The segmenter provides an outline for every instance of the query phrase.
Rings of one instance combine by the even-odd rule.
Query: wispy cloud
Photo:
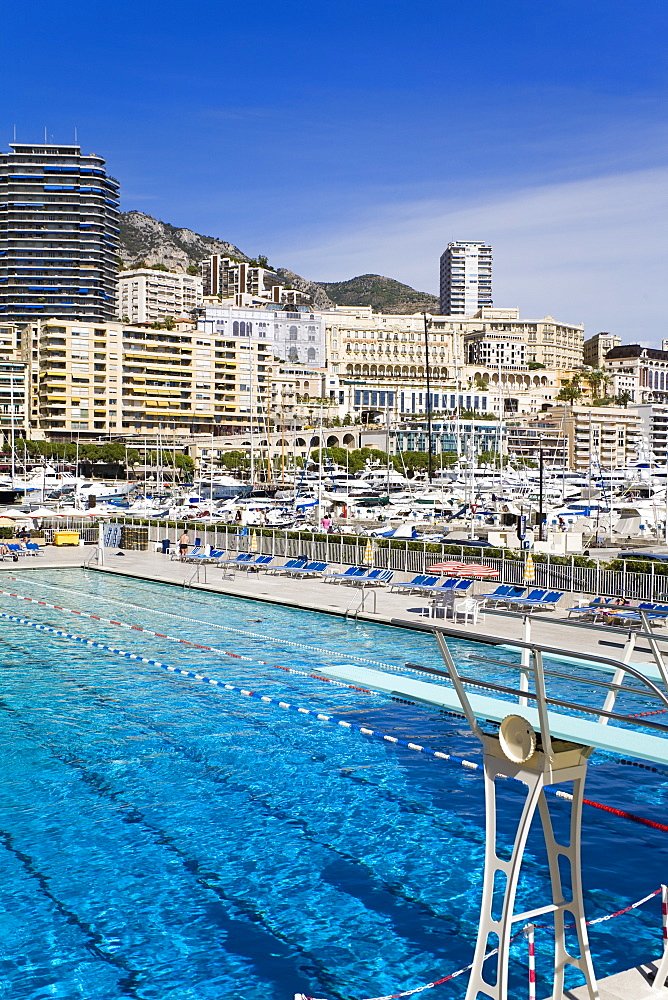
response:
[[[272,255],[297,271],[322,280],[339,280],[368,272],[389,275],[421,289],[437,292],[438,258],[449,240],[486,240],[494,246],[494,300],[497,305],[519,305],[524,316],[554,315],[567,322],[585,322],[589,333],[602,329],[614,330],[627,339],[657,343],[666,333],[665,287],[668,250],[665,221],[668,198],[668,168],[644,170],[576,182],[546,185],[462,203],[446,199],[388,204],[372,210],[355,224],[347,223],[313,241],[302,238],[297,244],[272,247]]]

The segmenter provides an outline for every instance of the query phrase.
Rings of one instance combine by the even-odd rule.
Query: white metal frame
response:
[[[498,736],[483,732],[474,712],[445,636],[462,637],[466,634],[438,627],[434,630],[441,654],[470,727],[483,746],[486,813],[486,840],[483,891],[477,940],[466,1000],[477,1000],[481,996],[496,1000],[507,1000],[509,955],[515,924],[553,913],[555,934],[553,1000],[562,1000],[565,968],[572,965],[583,974],[589,1000],[600,1000],[589,947],[583,899],[581,871],[581,831],[583,796],[588,760],[594,748],[551,738],[543,661],[544,647],[529,641],[529,628],[525,632],[525,640],[513,643],[521,648],[521,670],[516,702],[507,702],[510,714],[516,707],[519,715],[531,696],[538,713],[540,733],[539,741],[532,755],[524,763],[516,763],[505,754]],[[515,914],[515,899],[529,830],[537,809],[540,815],[550,871],[551,900],[527,912]],[[497,776],[517,779],[527,787],[525,802],[517,827],[510,861],[502,860],[497,851]],[[562,844],[556,839],[544,790],[545,785],[572,783],[569,844]],[[627,671],[644,682],[668,705],[666,696],[631,666],[626,658],[609,683],[598,721],[605,725],[614,706],[618,689]],[[580,955],[573,955],[567,948],[566,923],[574,925]],[[499,915],[495,915],[495,888],[499,873],[505,881]],[[663,983],[668,973],[668,951],[666,947],[655,982]],[[564,884],[559,859],[565,857],[570,868],[570,894]],[[655,659],[661,662],[661,676],[666,680],[666,669],[658,650],[652,648]],[[498,954],[485,962],[484,955],[498,944]],[[657,986],[656,997],[668,997],[668,992]],[[583,654],[583,660],[596,660],[594,656]],[[534,689],[530,692],[529,677],[533,677]]]

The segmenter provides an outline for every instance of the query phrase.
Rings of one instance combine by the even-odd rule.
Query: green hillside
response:
[[[329,298],[337,305],[370,306],[377,312],[400,314],[408,314],[422,312],[439,313],[439,301],[437,297],[425,292],[420,292],[405,284],[390,278],[373,274],[367,274],[340,282],[317,282]]]

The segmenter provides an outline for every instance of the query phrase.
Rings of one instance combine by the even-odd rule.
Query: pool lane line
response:
[[[400,665],[393,665],[347,652],[336,652],[319,647],[300,643],[294,641],[252,632],[194,618],[143,606],[131,604],[112,598],[105,597],[101,595],[94,595],[97,599],[109,603],[120,604],[124,607],[131,607],[143,612],[158,614],[236,634],[247,638],[260,639],[270,642],[286,645],[340,659],[344,658],[394,671],[400,669]],[[11,579],[52,590],[62,592],[63,588],[31,580],[27,581],[21,578],[9,577]],[[91,594],[71,590],[68,592],[90,599]],[[153,581],[140,578],[132,578],[139,582],[160,585]],[[235,597],[232,595],[212,592],[213,596],[224,597]],[[252,600],[252,598],[237,598],[241,600]],[[294,606],[292,610],[300,610]]]
[[[428,990],[455,978],[472,969],[474,962],[467,966],[442,978],[415,988],[380,997],[370,998],[364,1000],[395,1000]],[[596,925],[627,913],[641,906],[661,893],[662,888],[660,887],[643,898],[611,914],[585,921],[586,926]],[[295,1000],[324,1000],[324,998],[315,998],[305,994],[295,994]],[[499,952],[498,947],[485,954],[483,962]],[[535,928],[554,930],[554,926],[542,924],[535,924]],[[524,928],[511,936],[510,941],[517,939],[524,933]],[[568,927],[576,927],[574,923],[564,925]]]
[[[345,728],[358,733],[439,759],[450,761],[470,770],[480,770],[484,765],[469,761],[458,756],[410,742],[383,732],[354,724],[333,715],[306,708],[221,681],[193,671],[166,664],[160,661],[114,647],[26,619],[0,612],[0,618],[28,626],[90,647],[104,650],[123,657],[157,667],[179,676],[183,676],[288,710]],[[617,816],[657,830],[668,832],[668,825],[588,799],[582,799],[585,804]],[[544,793],[572,802],[572,794],[545,786]],[[517,778],[508,778],[514,782],[523,783]]]
[[[293,674],[318,680],[333,686],[341,687],[360,692],[384,697],[383,693],[370,689],[350,684],[306,671],[295,668],[260,660],[241,654],[206,645],[196,643],[182,638],[156,632],[137,625],[110,619],[86,612],[64,606],[60,606],[23,595],[0,589],[0,594],[26,601],[44,607],[70,613],[104,623],[140,632],[186,645],[198,650],[208,651],[225,656],[259,665],[268,666]],[[387,695],[391,700],[406,700],[402,699],[393,699]]]

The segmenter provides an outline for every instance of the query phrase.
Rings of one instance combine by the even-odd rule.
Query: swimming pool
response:
[[[252,698],[4,619],[3,623],[0,757],[4,776],[0,826],[4,878],[0,884],[2,997],[117,998],[290,1000],[296,991],[319,997],[373,997],[419,986],[470,962],[477,924],[484,840],[483,786],[479,775]],[[370,660],[401,668],[407,659],[438,667],[442,664],[431,635],[364,624],[354,625],[329,616],[75,570],[18,572],[10,585],[17,592],[220,649],[215,653],[0,595],[0,610],[270,696],[474,760],[482,757],[463,720],[308,677],[313,666]],[[582,857],[589,918],[612,912],[648,893],[666,879],[666,835],[606,814],[586,813]],[[660,950],[660,907],[655,903],[592,929],[592,945],[599,977],[648,958]],[[668,778],[597,756],[589,774],[588,797],[664,820]],[[530,848],[519,905],[528,908],[546,885],[544,861],[537,840]],[[436,988],[426,996],[461,998],[467,981],[465,976]],[[550,956],[551,936],[546,930],[537,937],[539,973]],[[512,980],[513,997],[527,996],[521,966]]]

